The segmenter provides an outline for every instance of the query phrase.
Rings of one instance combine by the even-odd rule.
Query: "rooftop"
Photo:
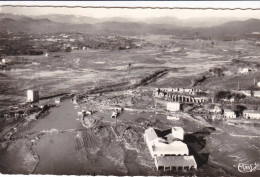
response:
[[[246,110],[242,113],[249,113],[260,114],[260,110]]]
[[[232,113],[235,112],[229,109],[224,109],[224,113],[228,112]]]
[[[173,151],[176,154],[182,154],[186,152],[189,152],[187,145],[181,141],[174,141],[168,144],[169,143],[157,143],[155,147],[154,148],[154,152],[159,151],[159,152],[163,152],[167,153],[167,151],[170,155]]]
[[[158,166],[193,166],[197,167],[196,160],[195,162],[194,156],[165,156],[163,157],[156,157],[156,159],[155,159],[157,162]]]

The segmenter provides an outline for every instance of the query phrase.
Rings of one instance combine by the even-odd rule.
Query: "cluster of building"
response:
[[[177,91],[177,92],[174,90],[181,90],[178,88],[174,89],[156,89],[154,92],[154,97],[171,101],[179,102],[196,103],[202,103],[208,101],[208,97],[198,96],[191,96],[196,94],[198,89],[183,89],[182,87],[181,91]],[[177,94],[179,93],[184,93],[182,94]],[[188,94],[189,95],[184,95],[184,94]]]
[[[222,118],[222,117],[229,119],[233,119],[237,118],[237,116],[236,112],[230,109],[225,109],[223,110],[219,107],[215,106],[214,108],[209,110],[209,112],[213,113],[212,118],[213,119]],[[260,119],[260,111],[256,110],[244,110],[242,114],[243,118],[248,119]],[[223,116],[222,115],[223,112]]]
[[[189,150],[187,146],[183,141],[184,137],[184,130],[180,127],[173,127],[169,130],[161,131],[153,128],[149,128],[145,130],[144,137],[144,139],[146,143],[152,157],[155,161],[155,165],[158,171],[159,170],[176,170],[174,171],[181,170],[186,170],[197,169],[197,165],[193,155],[189,155]]]
[[[247,90],[240,90],[235,92],[241,93],[245,95],[250,97],[251,96],[256,97],[260,97],[260,91],[256,90],[255,91]],[[256,84],[258,85],[259,83],[259,88],[260,86],[260,82]]]

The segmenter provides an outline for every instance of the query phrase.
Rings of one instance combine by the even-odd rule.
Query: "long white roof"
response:
[[[189,152],[188,148],[186,144],[180,141],[174,141],[169,144],[167,143],[156,143],[154,148],[154,152],[162,152],[166,154],[184,154]]]
[[[156,160],[158,164],[158,166],[167,166],[165,167],[174,166],[193,166],[197,168],[197,166],[196,162],[194,158],[194,156],[167,156],[163,157],[156,157]]]

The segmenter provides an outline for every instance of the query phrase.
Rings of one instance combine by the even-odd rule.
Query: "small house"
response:
[[[56,104],[60,104],[60,100],[61,102],[60,98],[55,98],[55,102]]]
[[[253,70],[250,68],[239,68],[238,72],[241,74],[247,74],[251,71]]]
[[[170,120],[179,120],[179,117],[175,115],[167,115],[167,119]]]
[[[246,110],[244,111],[243,112],[243,117],[247,119],[260,119],[260,111],[252,110]]]
[[[34,102],[39,101],[39,91],[35,90],[28,90],[27,93],[27,102]]]
[[[254,97],[260,97],[260,91],[254,91],[253,94]]]
[[[250,90],[243,90],[239,91],[239,92],[247,96],[252,96],[252,94]]]
[[[235,112],[229,109],[224,109],[224,117],[227,118],[236,118],[236,116]]]
[[[222,109],[218,106],[214,106],[214,108],[210,109],[209,112],[214,113],[221,113],[222,111]]]
[[[178,102],[168,102],[167,105],[167,110],[170,111],[179,111],[181,106],[182,105]]]
[[[5,65],[6,64],[6,60],[4,59],[2,59],[0,64],[3,65]]]

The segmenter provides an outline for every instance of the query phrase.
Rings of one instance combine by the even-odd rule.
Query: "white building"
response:
[[[260,87],[260,82],[257,82],[257,86]]]
[[[158,170],[169,171],[173,171],[190,170],[194,169],[195,170],[197,169],[197,165],[195,160],[194,157],[195,156],[167,156],[165,157],[155,157],[155,165],[157,169]]]
[[[154,128],[150,128],[146,129],[144,134],[144,138],[152,157],[155,161],[155,165],[158,171],[159,170],[181,170],[185,169],[188,170],[193,169],[197,169],[197,165],[195,160],[193,156],[189,156],[189,150],[186,144],[181,141],[180,140],[183,140],[184,132],[182,128],[180,127],[173,127],[171,133],[169,133],[165,136],[164,136],[167,132],[156,130]],[[179,140],[176,140],[177,137]]]
[[[224,109],[224,117],[227,118],[236,118],[236,116],[235,112],[229,109]]]
[[[60,100],[61,102],[60,98],[55,98],[55,102],[56,104],[60,104]]]
[[[222,111],[222,109],[218,106],[214,106],[214,108],[210,109],[209,112],[214,113],[221,113]]]
[[[182,127],[172,127],[172,134],[171,134],[173,138],[180,139],[178,140],[183,140],[184,138],[184,131]]]
[[[36,90],[28,90],[27,93],[27,102],[34,102],[39,100],[39,92]]]
[[[170,120],[179,120],[179,116],[175,115],[167,115],[167,119]]]
[[[238,92],[242,93],[247,96],[252,96],[252,94],[250,90],[242,90]]]
[[[180,109],[180,103],[178,102],[168,102],[167,105],[167,110],[170,111],[179,111]]]
[[[260,91],[254,91],[253,93],[254,97],[260,97]]]
[[[1,64],[4,65],[6,64],[6,60],[4,59],[2,59]]]
[[[159,137],[156,132],[154,128],[150,128],[146,130],[145,129],[144,137],[151,155],[154,159],[155,156],[176,155],[188,155],[189,153],[189,151],[187,145],[181,141],[168,141],[166,137]],[[176,132],[173,132],[167,135],[168,137],[172,135],[173,137],[172,139],[176,136],[180,138],[182,138],[180,134],[177,129],[178,134],[176,135],[173,134]]]
[[[241,74],[249,74],[247,73],[253,70],[250,68],[239,68],[238,72]]]
[[[246,110],[244,111],[243,112],[243,117],[249,119],[260,119],[260,111],[250,110]]]

